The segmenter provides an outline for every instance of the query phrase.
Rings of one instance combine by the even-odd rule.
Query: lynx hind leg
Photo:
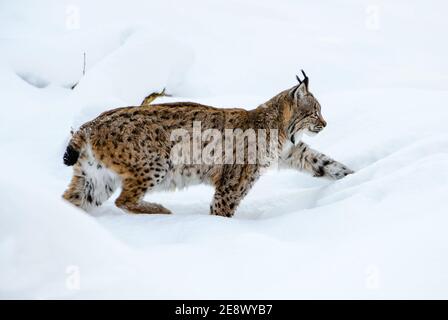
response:
[[[225,172],[216,187],[214,198],[210,207],[210,214],[227,217],[233,217],[237,207],[241,201],[247,194],[259,176],[259,170],[257,166],[253,165],[248,165],[246,166],[238,166],[227,172]]]
[[[82,159],[79,163],[75,165],[72,179],[67,189],[63,194],[63,198],[75,205],[87,211],[92,208],[102,205],[115,191],[119,184],[115,175],[101,164],[91,159],[86,160]]]
[[[122,192],[116,200],[115,203],[118,207],[130,213],[145,214],[169,214],[172,212],[161,205],[154,203],[150,203],[142,200],[146,193],[150,191],[164,180],[169,169],[167,163],[163,162],[160,158],[156,158],[156,160],[147,162],[141,167],[139,169],[124,175],[122,182]]]
[[[85,193],[84,189],[85,183],[85,178],[80,176],[74,175],[73,176],[69,185],[65,192],[64,191],[63,198],[66,200],[70,202],[74,205],[80,207],[82,207],[84,200],[83,198]]]

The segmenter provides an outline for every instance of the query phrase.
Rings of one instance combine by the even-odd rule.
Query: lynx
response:
[[[192,184],[205,183],[215,187],[215,194],[209,210],[211,214],[232,218],[237,207],[264,170],[277,160],[280,168],[291,168],[309,173],[316,177],[326,177],[332,179],[340,179],[354,172],[342,164],[311,148],[299,139],[302,133],[317,134],[327,125],[321,114],[321,106],[309,90],[309,79],[303,71],[304,81],[297,77],[298,84],[278,94],[265,103],[252,110],[238,109],[222,109],[190,102],[183,102],[156,104],[145,103],[140,106],[118,108],[103,113],[93,120],[84,124],[73,134],[63,158],[65,165],[74,166],[72,179],[63,197],[73,204],[87,211],[93,207],[102,205],[121,185],[121,192],[115,202],[116,206],[130,213],[167,214],[171,212],[160,204],[150,203],[143,200],[146,193],[157,190],[180,189]],[[278,147],[275,154],[259,153],[261,158],[254,162],[248,162],[245,157],[243,163],[199,163],[190,161],[178,163],[173,161],[172,154],[177,142],[172,140],[172,132],[181,129],[193,140],[191,133],[196,122],[200,122],[202,129],[212,129],[219,133],[239,131],[241,137],[247,129],[253,131],[257,139],[264,130],[275,129]],[[247,142],[243,149],[246,157],[250,146],[255,144]],[[206,140],[198,142],[205,148],[212,142]],[[233,156],[237,153],[236,146],[233,147]],[[272,138],[273,134],[268,131],[267,136]],[[261,148],[255,143],[256,150]]]

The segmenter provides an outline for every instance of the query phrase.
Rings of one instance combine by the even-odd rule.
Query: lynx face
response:
[[[303,114],[304,118],[300,123],[300,127],[305,129],[305,132],[311,135],[314,135],[320,132],[326,126],[326,122],[323,118],[321,112],[321,107],[318,101],[314,97],[310,92],[305,96],[300,98],[300,100],[298,103],[298,112]]]
[[[305,74],[305,80],[301,81],[298,77],[299,84],[291,89],[290,90],[289,95],[292,111],[292,115],[288,127],[288,134],[292,142],[294,143],[298,142],[301,134],[305,133],[309,135],[314,135],[320,132],[326,126],[326,122],[323,118],[321,112],[321,107],[319,103],[312,93],[308,91],[308,85],[309,81]]]

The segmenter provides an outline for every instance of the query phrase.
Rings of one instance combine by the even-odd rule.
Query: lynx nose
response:
[[[321,125],[323,128],[326,127],[327,123],[325,120],[321,120]]]

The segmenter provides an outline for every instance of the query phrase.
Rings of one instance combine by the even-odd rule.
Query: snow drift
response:
[[[0,295],[4,298],[407,298],[448,298],[448,223],[446,195],[448,189],[447,62],[445,4],[435,1],[429,3],[345,1],[344,5],[300,3],[296,1],[194,1],[127,2],[73,1],[18,1],[0,4],[0,152]],[[231,220],[207,215],[213,191],[203,185],[180,192],[147,195],[175,212],[170,216],[142,216],[125,214],[113,206],[113,199],[89,215],[65,203],[60,197],[69,180],[71,169],[63,166],[62,157],[71,127],[76,127],[105,110],[118,106],[139,104],[146,94],[165,88],[174,96],[160,101],[190,100],[225,107],[255,107],[281,90],[294,85],[294,74],[303,67],[310,76],[310,89],[320,101],[328,126],[319,136],[305,140],[315,148],[352,167],[357,173],[336,182],[312,178],[293,171],[269,172],[255,186]],[[84,51],[87,57],[86,74],[82,76]]]

